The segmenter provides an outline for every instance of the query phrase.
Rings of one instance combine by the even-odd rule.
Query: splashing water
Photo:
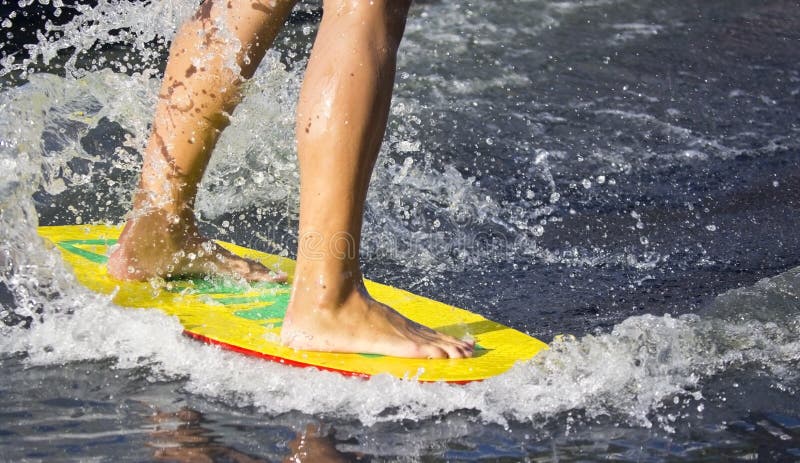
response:
[[[276,414],[295,409],[307,413],[355,418],[368,425],[377,421],[409,419],[420,420],[464,409],[477,411],[483,421],[505,423],[508,419],[524,423],[574,410],[582,410],[589,418],[611,414],[637,425],[652,426],[653,410],[660,408],[667,397],[684,397],[700,402],[703,380],[722,371],[754,365],[771,371],[787,383],[798,382],[796,363],[800,354],[800,318],[794,309],[800,297],[800,272],[795,270],[747,289],[729,292],[715,300],[711,318],[693,315],[656,317],[648,315],[632,317],[614,327],[610,333],[589,335],[581,339],[567,337],[553,343],[550,350],[496,378],[467,386],[423,385],[377,376],[367,381],[342,377],[336,374],[295,369],[243,357],[185,339],[177,321],[156,311],[113,308],[107,297],[96,295],[77,286],[72,278],[66,277],[61,281],[39,281],[26,284],[32,301],[41,301],[46,290],[52,296],[45,307],[38,306],[38,320],[21,333],[18,328],[2,327],[0,353],[26,352],[29,365],[51,365],[79,361],[112,359],[118,369],[147,367],[152,380],[189,379],[185,387],[191,392]],[[748,310],[754,300],[773,311],[770,317],[746,318],[739,309],[746,303]],[[314,392],[322,388],[327,392],[322,398]]]
[[[298,370],[245,358],[185,339],[176,321],[155,311],[121,309],[78,285],[57,254],[39,240],[34,229],[40,223],[120,222],[130,202],[156,98],[165,49],[178,25],[194,11],[194,2],[98,2],[96,6],[54,4],[69,19],[47,25],[35,43],[3,57],[0,132],[0,365],[22,352],[28,368],[98,362],[134,380],[143,371],[147,384],[178,384],[192,395],[277,417],[292,411],[331,418],[357,435],[362,425],[372,426],[374,455],[397,455],[382,424],[414,422],[422,428],[407,455],[421,455],[439,442],[433,436],[441,419],[460,440],[478,428],[476,439],[494,439],[493,424],[510,431],[575,433],[583,439],[596,426],[651,429],[674,435],[690,424],[708,426],[744,419],[751,408],[734,390],[774,394],[789,411],[799,385],[800,317],[797,312],[800,277],[793,210],[798,128],[789,117],[800,80],[793,53],[773,46],[771,62],[757,49],[739,52],[754,65],[725,81],[726,60],[670,68],[670,60],[647,55],[653,50],[688,61],[669,41],[683,40],[684,24],[700,20],[675,7],[609,2],[514,1],[507,4],[424,2],[414,8],[403,47],[391,122],[369,193],[364,249],[366,267],[393,284],[428,291],[549,340],[558,334],[549,351],[495,379],[462,387],[404,382],[379,376],[365,382],[320,372]],[[216,236],[287,255],[293,252],[298,196],[293,114],[313,24],[295,18],[250,82],[203,181],[197,208],[204,226]],[[792,38],[782,16],[766,7],[745,13],[735,9],[726,18],[729,29],[705,33],[726,44],[734,36],[760,33],[755,24]],[[696,103],[674,89],[699,97],[729,125],[721,127],[702,118]],[[750,73],[780,73],[779,92],[760,87]],[[712,408],[726,418],[709,422]],[[769,387],[757,387],[762,375]]]

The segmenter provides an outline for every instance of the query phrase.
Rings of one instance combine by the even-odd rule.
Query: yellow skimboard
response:
[[[454,383],[465,383],[489,378],[505,372],[517,362],[528,360],[547,347],[545,343],[513,329],[486,319],[480,315],[395,288],[366,280],[366,289],[376,299],[387,304],[414,321],[456,337],[471,336],[476,340],[476,351],[471,359],[409,359],[369,354],[348,354],[299,351],[279,345],[280,328],[290,296],[291,284],[263,283],[242,284],[220,279],[173,280],[156,285],[146,282],[122,282],[107,276],[106,265],[109,247],[115,244],[121,231],[120,227],[98,225],[40,226],[38,233],[58,248],[81,284],[98,293],[113,294],[113,303],[130,308],[156,308],[179,319],[186,335],[201,341],[244,354],[289,365],[337,372],[348,376],[365,377],[383,373],[424,382],[444,381]],[[295,262],[290,259],[219,241],[221,246],[239,255],[258,261],[271,268],[279,268],[292,276]]]

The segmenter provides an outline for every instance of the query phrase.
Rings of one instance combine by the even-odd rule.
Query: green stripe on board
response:
[[[224,305],[233,305],[255,303],[273,302],[277,303],[282,299],[288,297],[290,293],[287,291],[283,291],[276,294],[262,294],[254,296],[231,297],[215,298],[214,300]]]
[[[61,241],[57,243],[61,248],[73,254],[77,255],[97,264],[106,264],[108,259],[105,255],[95,253],[79,247],[79,246],[84,245],[98,246],[99,245],[110,246],[116,243],[117,239],[88,239],[86,240],[69,240]]]
[[[235,311],[233,315],[250,320],[260,320],[277,319],[281,320],[284,318],[286,311],[286,304],[277,304],[264,307],[260,307],[251,309]]]
[[[168,291],[179,293],[187,290],[194,294],[208,295],[225,294],[238,294],[250,290],[265,290],[274,291],[278,289],[282,289],[288,294],[287,286],[284,284],[269,282],[252,282],[245,285],[239,282],[226,280],[220,277],[208,279],[202,278],[195,278],[171,280],[174,284]],[[270,295],[268,299],[256,299],[262,296],[252,296],[253,301],[243,299],[250,299],[246,297],[228,297],[214,298],[214,300],[223,304],[227,305],[251,302],[271,302],[276,296]],[[242,302],[237,302],[238,299],[242,299]]]

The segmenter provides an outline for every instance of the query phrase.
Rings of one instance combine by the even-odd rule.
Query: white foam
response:
[[[53,250],[46,250],[34,231],[37,221],[31,197],[39,188],[56,193],[86,181],[86,176],[70,175],[65,168],[70,159],[92,156],[77,141],[103,118],[119,123],[130,135],[128,146],[141,150],[158,88],[152,72],[131,76],[110,71],[78,72],[75,58],[67,64],[71,76],[31,75],[25,87],[5,89],[0,97],[0,139],[0,278],[15,298],[14,312],[31,320],[31,328],[0,326],[0,353],[25,352],[30,365],[57,365],[77,361],[112,359],[116,368],[146,368],[152,380],[184,378],[189,391],[233,404],[256,407],[276,415],[293,409],[313,414],[353,417],[367,424],[382,420],[423,419],[462,409],[476,410],[479,420],[504,424],[508,419],[534,423],[541,418],[579,409],[591,416],[614,415],[635,424],[650,425],[661,404],[677,395],[698,401],[697,389],[711,376],[752,363],[767,367],[780,379],[794,378],[798,354],[797,275],[786,275],[745,290],[720,296],[710,316],[632,317],[615,326],[613,331],[555,343],[553,349],[497,378],[464,386],[421,384],[381,376],[365,381],[323,372],[296,369],[236,355],[184,338],[177,321],[156,311],[122,309],[78,286]],[[392,107],[398,130],[392,143],[412,161],[378,167],[369,199],[371,228],[365,230],[366,250],[399,253],[396,258],[430,270],[523,257],[585,266],[612,263],[650,269],[664,259],[655,253],[630,255],[575,248],[544,250],[537,241],[569,195],[556,190],[551,167],[565,153],[534,151],[537,166],[529,174],[545,183],[550,204],[535,204],[536,195],[505,204],[478,182],[452,167],[432,168],[415,119],[415,101],[401,96]],[[271,54],[256,76],[222,141],[198,205],[208,217],[272,201],[293,218],[297,194],[291,132],[293,107],[300,78],[294,71],[284,69]],[[74,45],[79,55],[96,43],[113,43],[110,31],[124,26],[138,33],[136,49],[163,33],[168,37],[197,4],[183,1],[159,5],[103,2],[63,28],[71,33],[50,44],[39,43],[31,52],[45,59]],[[456,21],[457,30],[477,34],[487,31],[499,38],[526,38],[558,23],[558,16],[593,3],[561,2],[544,4],[541,17],[525,28],[493,29],[481,16],[503,7],[488,1],[473,9],[464,4],[443,2],[424,6],[423,16],[411,20],[402,60],[417,59],[414,50],[434,41],[464,52],[463,36],[437,24]],[[635,112],[600,109],[597,113],[656,128],[682,141],[692,152],[727,158],[737,151],[677,125]],[[525,83],[524,77],[511,75],[485,82],[462,78],[461,92]],[[508,234],[509,246],[482,247],[475,243],[475,231],[483,227]],[[630,167],[631,160],[648,153],[605,153],[607,163]],[[440,209],[439,223],[452,225],[447,232],[424,225],[426,209]],[[136,160],[120,150],[115,166],[135,173]],[[434,76],[422,76],[421,83],[448,84],[434,69]],[[44,136],[53,137],[55,149],[43,146]],[[16,63],[4,69],[28,69],[28,63]],[[542,6],[536,1],[518,3],[518,7]],[[103,23],[101,29],[84,27],[96,20]],[[127,192],[120,192],[119,201],[128,202]],[[559,119],[543,112],[541,118]]]
[[[293,410],[309,413],[357,419],[366,424],[389,420],[430,418],[461,409],[476,410],[481,420],[503,424],[508,420],[534,423],[545,417],[580,409],[589,417],[612,415],[636,425],[653,426],[653,416],[666,400],[678,396],[699,401],[701,383],[719,372],[754,363],[765,366],[783,379],[793,379],[798,374],[790,366],[800,358],[800,317],[794,312],[779,308],[797,300],[800,270],[769,281],[748,290],[764,300],[783,298],[783,305],[773,309],[782,319],[765,321],[741,319],[754,308],[732,314],[736,301],[752,299],[733,293],[720,297],[714,318],[702,318],[695,315],[654,317],[649,315],[630,318],[615,326],[612,332],[554,342],[552,349],[496,378],[468,385],[420,384],[379,375],[367,381],[344,377],[334,373],[298,369],[230,353],[185,338],[177,321],[157,311],[115,308],[105,297],[92,294],[68,279],[57,288],[61,296],[48,300],[32,294],[43,306],[42,320],[27,329],[1,328],[0,353],[27,352],[27,363],[38,365],[56,365],[76,361],[113,359],[116,368],[149,368],[151,380],[185,378],[188,391],[241,406],[253,406],[275,415]],[[735,321],[718,318],[722,314]]]
[[[620,23],[612,25],[613,29],[618,31],[614,36],[610,43],[617,45],[629,41],[644,37],[648,37],[660,33],[665,27],[661,25],[648,23]]]

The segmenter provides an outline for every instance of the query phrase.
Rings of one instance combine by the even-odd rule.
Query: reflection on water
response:
[[[791,461],[800,459],[799,295],[800,125],[796,104],[800,91],[800,37],[796,1],[598,1],[416,2],[403,46],[390,128],[373,180],[364,233],[365,264],[369,277],[472,309],[548,341],[566,333],[547,354],[492,381],[460,387],[409,384],[382,377],[361,381],[256,362],[182,338],[176,322],[155,312],[120,310],[79,287],[56,255],[36,238],[35,224],[118,222],[128,207],[155,98],[166,43],[178,23],[196,8],[195,2],[99,2],[93,8],[65,1],[44,40],[30,33],[51,3],[2,3],[1,32],[15,36],[0,46],[3,85],[0,97],[0,361],[0,455],[11,460],[149,459],[277,460],[336,447],[350,458],[456,460],[735,460]],[[289,256],[295,247],[297,189],[292,110],[319,11],[311,1],[296,16],[247,89],[247,96],[224,135],[198,201],[206,233]]]
[[[220,442],[210,429],[203,427],[203,416],[198,411],[184,408],[176,412],[154,412],[152,419],[155,424],[155,428],[150,434],[148,445],[154,449],[154,459],[162,461],[179,461],[184,462],[199,461],[216,461],[223,458],[229,461],[240,462],[263,462],[267,460],[243,453]]]
[[[150,434],[151,440],[146,444],[154,449],[154,459],[158,461],[201,462],[230,461],[240,463],[248,463],[267,462],[271,460],[254,455],[247,454],[225,444],[222,437],[214,434],[211,429],[204,427],[205,419],[200,412],[187,408],[183,408],[176,412],[154,412],[152,419],[156,427]],[[289,451],[283,461],[297,463],[310,462],[337,462],[358,461],[355,455],[338,452],[331,428],[325,434],[319,424],[309,424],[287,443]]]

